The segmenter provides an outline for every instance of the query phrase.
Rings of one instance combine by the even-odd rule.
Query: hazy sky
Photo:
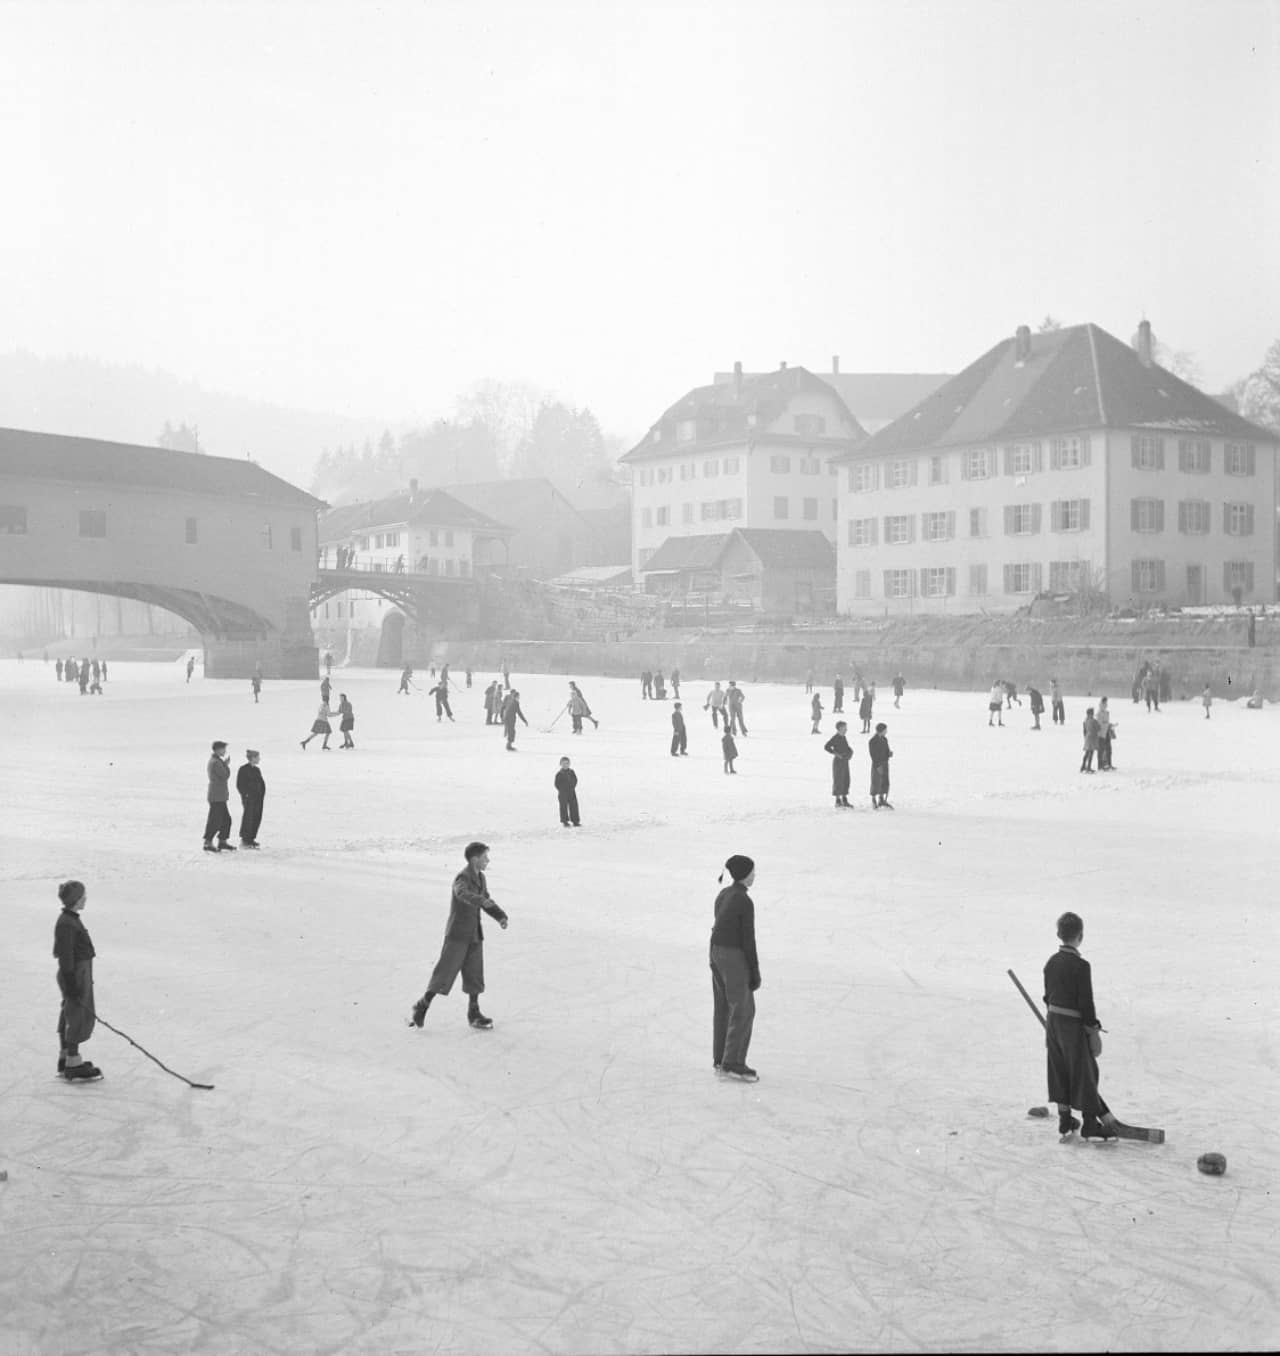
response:
[[[392,420],[449,411],[456,394],[482,376],[532,383],[595,409],[607,429],[637,435],[678,395],[740,358],[750,370],[787,361],[822,369],[837,352],[846,371],[958,370],[1021,323],[1094,321],[1126,340],[1145,312],[1162,342],[1194,352],[1212,389],[1253,370],[1280,331],[1280,0],[873,0],[544,1],[207,0],[0,0],[0,346],[157,366],[206,385],[284,404]]]

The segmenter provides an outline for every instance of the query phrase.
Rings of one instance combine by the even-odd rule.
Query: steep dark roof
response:
[[[1005,338],[911,410],[838,460],[851,460],[881,453],[1021,439],[1101,427],[1121,428],[1142,427],[1272,442],[1271,435],[1158,365],[1146,366],[1135,350],[1096,325],[1086,324],[1031,336],[1029,356],[1020,364],[1016,359],[1016,338]]]
[[[950,378],[948,373],[890,373],[822,372],[812,374],[836,391],[859,424],[869,432],[884,426],[918,404]],[[714,384],[721,385],[734,381],[733,373],[717,371],[714,376]]]
[[[767,568],[795,568],[834,569],[836,562],[835,546],[821,531],[810,529],[761,529],[743,528],[732,534],[745,542]]]
[[[334,508],[322,518],[319,527],[319,540],[323,543],[340,541],[355,533],[397,524],[456,527],[487,535],[508,536],[513,530],[474,509],[441,490],[433,489],[415,495],[405,492],[368,502]]]
[[[733,379],[693,389],[665,411],[639,444],[618,459],[624,463],[655,459],[716,443],[739,442],[765,429],[785,411],[794,395],[807,391],[833,397],[840,411],[849,419],[854,441],[865,433],[838,392],[802,367],[788,367],[769,374],[743,375],[740,384]],[[850,446],[850,436],[824,436],[816,438],[795,436],[794,441],[808,445],[825,444],[842,449]],[[691,420],[696,422],[697,439],[695,444],[677,442],[676,425]],[[771,440],[788,435],[768,434]],[[655,431],[661,436],[654,442]]]
[[[325,503],[249,461],[76,437],[12,429],[0,429],[0,475],[26,476],[130,489],[142,487],[244,499],[281,506],[318,509]]]
[[[667,538],[644,565],[640,566],[640,573],[709,569],[714,569],[732,534],[715,534]]]

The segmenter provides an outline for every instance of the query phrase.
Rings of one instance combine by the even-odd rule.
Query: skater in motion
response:
[[[726,695],[718,679],[716,680],[704,703],[704,710],[710,710],[713,728],[719,728],[719,721],[721,714],[725,714],[725,729],[729,726],[728,716],[725,710]]]
[[[320,682],[320,693],[322,700],[325,704],[329,703],[331,695],[331,680],[327,674]]]
[[[899,672],[892,681],[892,687],[894,695],[894,705],[895,709],[900,709],[900,702],[905,690],[905,677]]]
[[[1002,712],[1004,707],[1005,691],[1003,683],[998,680],[993,683],[989,696],[989,727],[996,723],[1003,727]]]
[[[820,693],[816,691],[812,694],[811,703],[811,715],[812,723],[811,734],[819,734],[823,708]]]
[[[832,755],[832,792],[835,802],[835,808],[850,808],[848,797],[851,782],[850,763],[852,751],[847,739],[847,722],[837,721],[835,734],[824,744],[824,751]]]
[[[508,751],[515,751],[516,722],[517,718],[527,726],[528,722],[521,708],[518,690],[513,688],[508,690],[502,702],[501,717]]]
[[[319,707],[309,735],[301,741],[301,747],[305,750],[312,739],[318,735],[323,735],[322,749],[327,751],[330,747],[328,740],[332,732],[331,721],[331,712],[327,701],[322,701]]]
[[[251,688],[255,705],[259,704],[262,685],[262,678],[260,672],[255,672],[251,679]]]
[[[229,841],[232,824],[228,806],[230,772],[225,741],[214,741],[211,746],[211,755],[207,764],[207,795],[208,809],[204,834],[203,851],[236,851]],[[212,843],[216,834],[219,840],[217,847]]]
[[[468,1023],[475,1029],[490,1030],[494,1023],[479,1010],[478,997],[485,991],[483,937],[480,915],[482,910],[495,919],[504,931],[508,925],[508,916],[490,896],[484,873],[490,861],[488,845],[473,841],[465,849],[466,866],[454,879],[451,892],[450,911],[441,953],[424,994],[414,1005],[409,1021],[412,1026],[422,1028],[427,1010],[435,996],[449,994],[457,977],[461,974],[463,992],[468,995]]]
[[[445,715],[452,723],[454,719],[449,702],[447,677],[443,672],[435,685],[429,689],[428,695],[434,697],[437,722],[441,721]]]
[[[726,730],[721,739],[725,775],[736,775],[736,770],[733,765],[738,755],[736,743],[732,731]]]
[[[755,879],[755,863],[745,855],[733,855],[726,862],[725,866],[732,883],[717,894],[709,953],[713,992],[713,1067],[720,1075],[746,1082],[759,1081],[757,1072],[745,1064],[756,1015],[754,993],[760,988],[761,980],[754,925],[754,904],[748,892]],[[724,883],[724,870],[719,879]]]
[[[354,710],[346,693],[340,693],[338,710],[340,731],[343,736],[343,742],[340,748],[355,748],[352,732],[354,726]]]
[[[195,666],[195,660],[193,655],[188,657],[186,668],[186,681],[189,685]]]
[[[1083,937],[1083,921],[1076,913],[1066,912],[1057,919],[1057,935],[1061,944],[1044,968],[1044,1000],[1047,1009],[1046,1034],[1048,1097],[1058,1105],[1060,1134],[1067,1137],[1082,1125],[1071,1113],[1073,1108],[1083,1112],[1082,1138],[1115,1138],[1111,1113],[1098,1091],[1099,1073],[1097,1059],[1102,1050],[1101,1027],[1094,1004],[1090,964],[1079,955]]]
[[[867,742],[871,763],[871,773],[870,792],[874,808],[894,808],[887,798],[890,786],[889,761],[893,756],[886,736],[887,726],[884,722],[876,724],[876,734]]]
[[[405,665],[402,670],[399,686],[397,690],[397,695],[402,694],[409,695],[410,688],[413,672],[411,665]]]
[[[262,819],[265,794],[265,782],[259,766],[260,754],[258,750],[246,749],[246,763],[238,769],[236,777],[236,788],[241,800],[242,815],[239,833],[241,846],[248,849],[258,849],[257,835]]]
[[[96,1021],[93,984],[93,960],[96,953],[81,916],[87,902],[86,886],[78,880],[68,880],[59,885],[57,894],[63,908],[55,924],[53,954],[58,963],[57,982],[62,998],[57,1028],[60,1048],[56,1071],[70,1082],[96,1081],[102,1077],[101,1070],[80,1055],[80,1046],[91,1037]]]
[[[592,715],[590,708],[584,696],[575,682],[570,681],[569,685],[570,691],[567,707],[571,717],[572,727],[572,733],[580,735],[583,731],[583,719],[590,719],[598,729],[598,723]]]
[[[580,827],[580,816],[576,789],[578,782],[577,774],[571,769],[571,760],[566,756],[559,759],[559,769],[554,778],[554,784],[557,792],[559,813],[561,825],[565,827]]]
[[[672,734],[670,751],[671,757],[687,756],[687,732],[681,702],[675,702],[673,708],[671,716]]]

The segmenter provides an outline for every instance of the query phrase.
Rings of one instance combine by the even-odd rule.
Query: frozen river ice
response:
[[[836,813],[802,687],[750,686],[737,777],[725,777],[698,683],[684,685],[691,757],[668,757],[670,704],[641,702],[638,683],[580,677],[601,729],[545,731],[567,695],[565,678],[515,675],[530,722],[513,755],[483,722],[480,673],[445,725],[389,671],[334,671],[357,710],[356,752],[298,748],[318,702],[315,683],[268,682],[256,707],[245,682],[184,681],[179,665],[113,665],[104,697],[84,697],[33,661],[0,663],[8,737],[1,773],[0,888],[6,939],[0,999],[5,1041],[0,1128],[0,1353],[614,1352],[1235,1350],[1276,1346],[1280,1091],[1275,978],[1280,958],[1273,887],[1280,780],[1280,710],[1179,702],[1152,716],[1116,693],[1115,774],[1079,775],[1082,696],[1067,695],[1068,727],[1033,733],[1025,705],[988,730],[985,693],[915,692],[877,703],[894,748],[892,810],[872,813],[856,714],[853,812]],[[1166,1128],[1166,1144],[1059,1145],[1055,1123],[1026,1117],[1045,1097],[1041,1033],[1004,972],[1012,966],[1037,999],[1058,912],[1080,911],[1106,1038],[1101,1089],[1122,1120]],[[707,936],[723,858],[752,855],[763,983],[751,1056],[759,1084],[722,1083],[711,1072]],[[54,888],[68,875],[87,882],[100,1014],[212,1093],[190,1090],[101,1026],[86,1049],[107,1079],[81,1088],[55,1079]],[[465,842],[491,843],[490,887],[512,924],[486,930],[488,1034],[468,1029],[461,993],[436,1001],[421,1033],[403,1023],[435,960]],[[261,749],[268,792],[259,854],[203,855],[204,767],[212,738]],[[562,752],[574,758],[585,827],[560,830],[551,780]],[[1225,1178],[1195,1171],[1203,1150],[1227,1154]]]

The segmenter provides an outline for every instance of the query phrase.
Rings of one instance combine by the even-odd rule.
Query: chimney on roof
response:
[[[839,355],[833,355],[832,360],[832,375],[839,375],[839,361],[840,363]]]
[[[1029,326],[1023,324],[1017,328],[1015,338],[1015,364],[1021,366],[1029,359],[1031,348],[1031,332]]]
[[[781,371],[785,371],[787,368],[787,361],[781,361],[779,369]]]
[[[733,379],[735,397],[740,397],[742,389],[743,375],[743,369],[741,361],[734,362]]]
[[[1149,368],[1153,365],[1154,357],[1154,338],[1150,322],[1144,318],[1139,324],[1137,333],[1134,339],[1133,345],[1143,365]]]

